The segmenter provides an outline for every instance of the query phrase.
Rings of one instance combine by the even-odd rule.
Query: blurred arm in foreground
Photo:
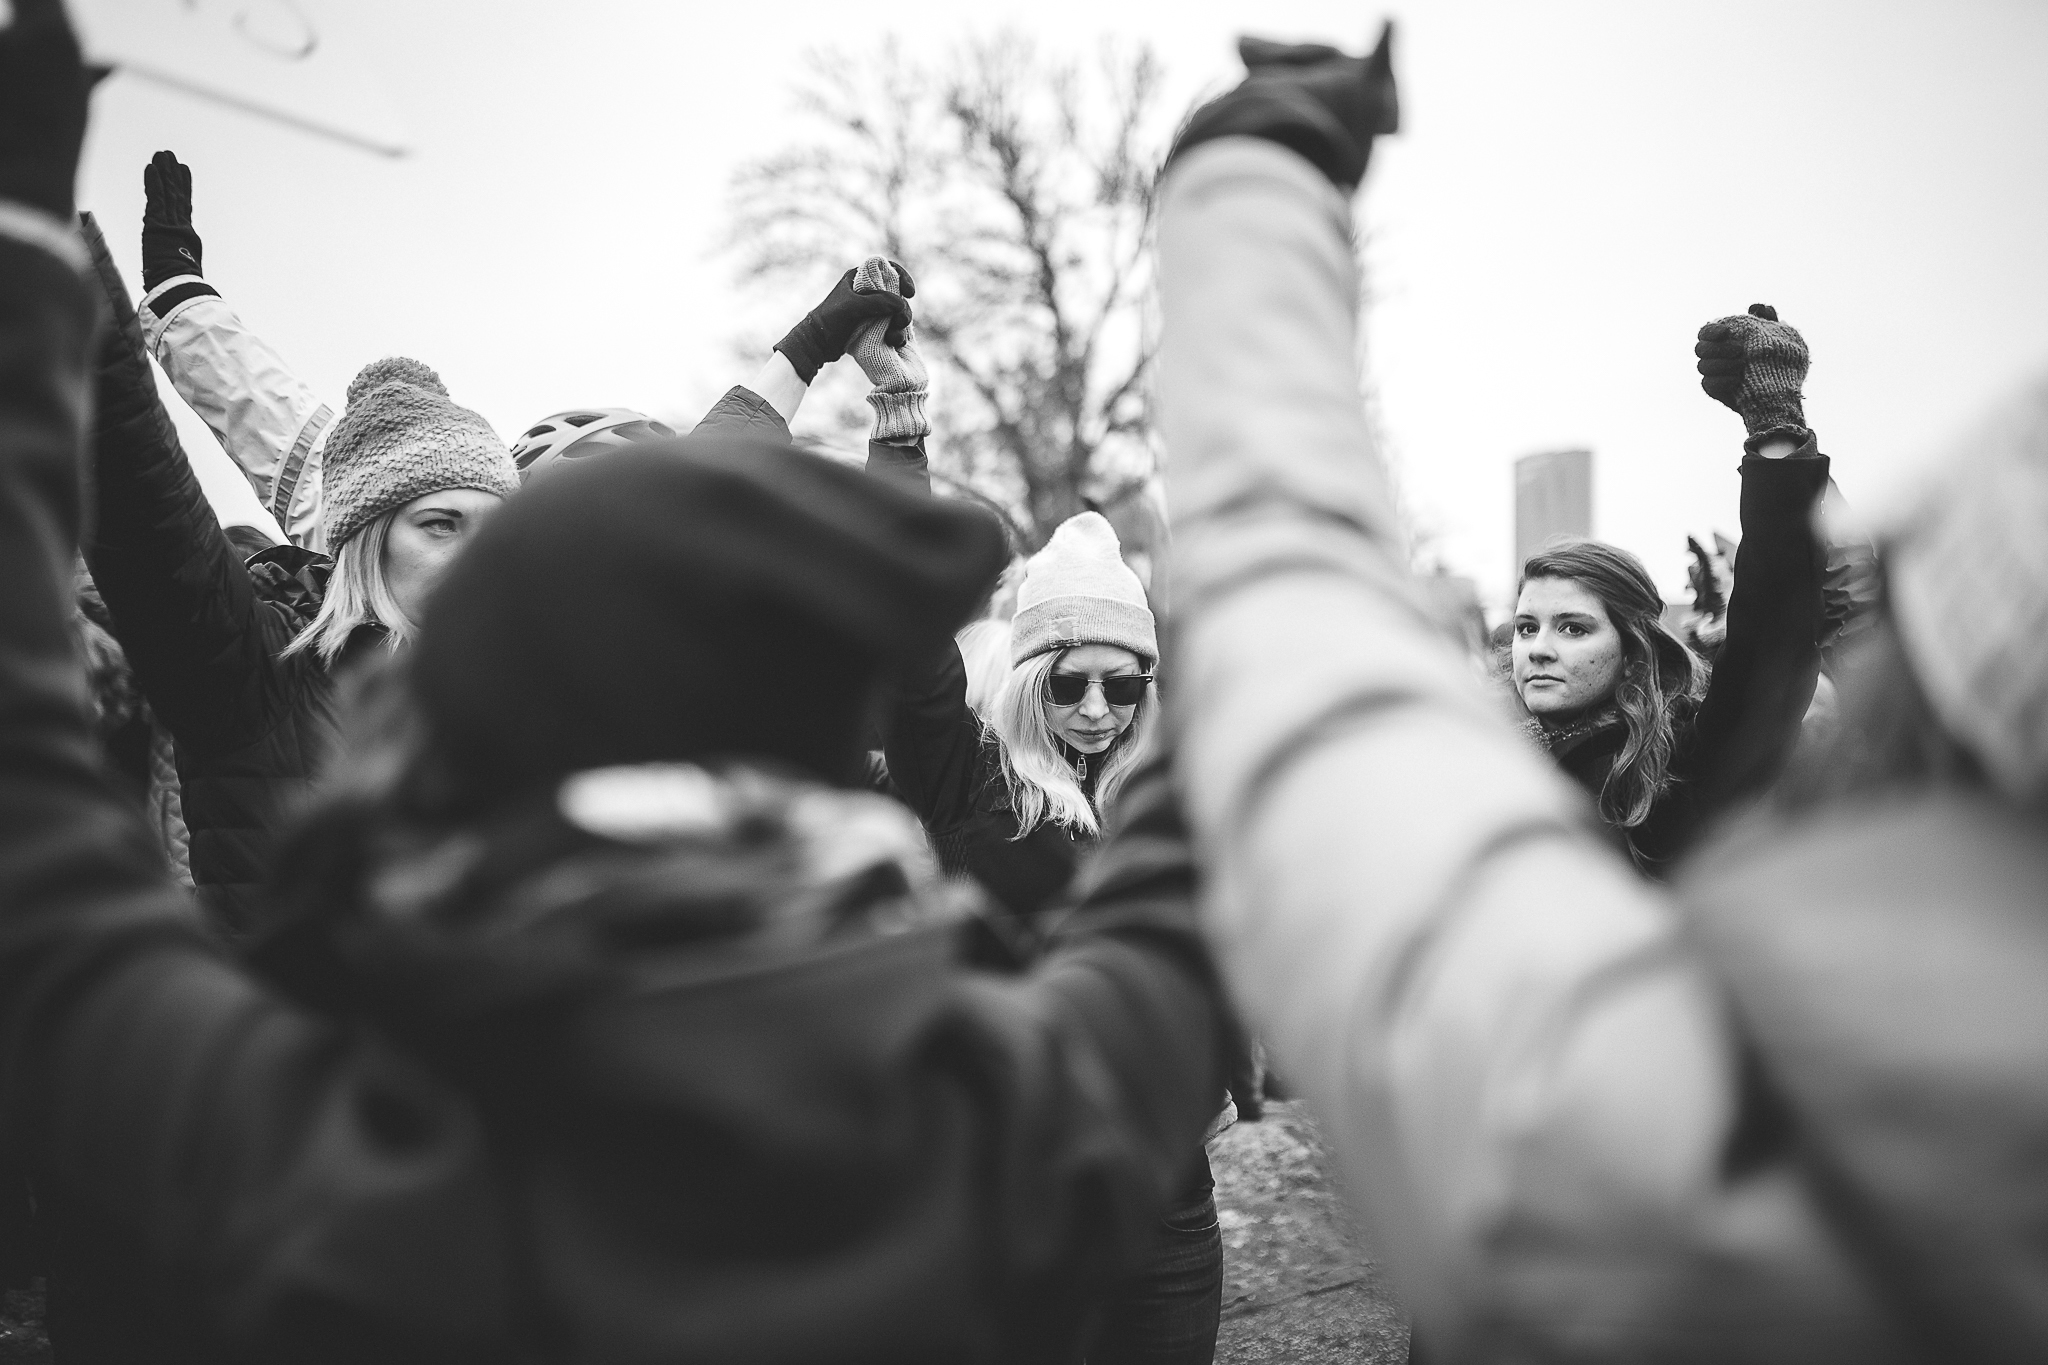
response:
[[[1391,497],[1362,413],[1355,374],[1357,285],[1346,191],[1362,177],[1373,134],[1393,130],[1386,43],[1366,62],[1321,49],[1246,48],[1253,73],[1240,89],[1197,115],[1168,166],[1161,215],[1162,411],[1173,466],[1178,612],[1171,708],[1196,847],[1205,859],[1207,926],[1244,1012],[1326,1124],[1344,1160],[1369,1245],[1389,1259],[1431,1352],[1452,1359],[1893,1359],[1884,1315],[1848,1268],[1786,1146],[1747,1148],[1743,1054],[1714,981],[1682,939],[1671,906],[1603,845],[1568,787],[1513,736],[1414,597]]]

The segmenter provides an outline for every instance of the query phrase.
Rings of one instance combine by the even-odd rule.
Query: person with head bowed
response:
[[[1030,938],[1028,926],[1067,905],[1118,804],[1158,752],[1157,629],[1143,586],[1122,558],[1114,530],[1101,514],[1086,511],[1062,523],[1023,568],[1006,662],[981,712],[970,705],[967,667],[959,638],[937,641],[897,672],[882,728],[889,789],[917,814],[945,871],[970,877],[1004,906],[1007,933]],[[1205,1145],[1197,1143],[1174,1156],[1165,1169],[1176,1184],[1172,1204],[1154,1226],[1149,1245],[1110,1294],[1085,1350],[1090,1365],[1207,1365],[1214,1355],[1221,1310],[1223,1243]],[[848,349],[872,384],[868,473],[922,497],[932,490],[926,453],[928,373],[912,328],[877,319],[855,332]],[[902,265],[876,256],[863,264],[852,283],[858,293],[915,289]],[[1205,1138],[1236,1121],[1236,1105],[1221,1086],[1212,1097],[1220,1107]],[[1232,1028],[1233,1068],[1241,1070],[1242,1042]]]

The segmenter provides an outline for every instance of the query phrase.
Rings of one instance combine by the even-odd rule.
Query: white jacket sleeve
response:
[[[147,343],[182,398],[201,416],[253,487],[260,502],[295,544],[320,551],[321,467],[324,445],[333,425],[336,412],[290,370],[273,349],[251,332],[211,285],[196,275],[168,279],[146,294],[139,309]]]
[[[1444,1359],[1800,1359],[1815,1336],[1858,1332],[1864,1303],[1792,1175],[1774,1170],[1737,1183],[1723,1169],[1739,1109],[1740,1058],[1716,991],[1680,936],[1672,907],[1598,838],[1579,797],[1507,724],[1413,598],[1392,501],[1364,419],[1357,378],[1357,285],[1348,205],[1302,158],[1242,137],[1196,147],[1165,179],[1160,223],[1162,335],[1160,394],[1173,500],[1176,601],[1168,706],[1205,881],[1204,921],[1237,997],[1338,1148],[1369,1245],[1391,1265],[1431,1351]],[[1894,1358],[1873,1340],[1864,1359]]]

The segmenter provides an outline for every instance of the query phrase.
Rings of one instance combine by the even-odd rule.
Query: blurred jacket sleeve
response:
[[[1115,824],[1078,883],[1078,905],[1054,933],[1048,953],[1030,973],[1013,978],[980,973],[965,989],[984,1097],[993,1117],[995,1200],[1005,1284],[1045,1305],[1095,1299],[1155,1252],[1160,1217],[1183,1195],[1210,1120],[1222,1101],[1232,1028],[1218,978],[1196,924],[1194,859],[1166,764],[1156,760],[1132,775],[1117,806]],[[1072,1359],[1077,1343],[1050,1336],[1044,1341],[1009,1343],[1008,1360]],[[1056,1330],[1073,1317],[1026,1303],[1013,1306],[1014,1320]]]
[[[295,544],[318,551],[326,550],[320,530],[322,455],[337,412],[295,374],[274,349],[247,327],[214,286],[197,275],[169,278],[144,295],[138,312],[148,351],[159,361],[180,396],[198,413],[252,485],[258,500]]]
[[[1326,1125],[1363,1218],[1364,1243],[1386,1255],[1431,1352],[1453,1359],[1799,1359],[1810,1317],[1853,1296],[1796,1183],[1781,1171],[1739,1182],[1724,1166],[1739,1108],[1739,1059],[1716,992],[1680,939],[1670,906],[1600,842],[1563,779],[1513,735],[1413,596],[1393,504],[1363,415],[1357,380],[1357,278],[1348,205],[1307,162],[1267,142],[1224,138],[1193,150],[1165,179],[1161,221],[1161,406],[1173,480],[1176,610],[1168,707],[1203,883],[1204,924],[1243,1014]]]

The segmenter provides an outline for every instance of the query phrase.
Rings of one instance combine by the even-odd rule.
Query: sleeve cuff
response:
[[[1783,439],[1790,439],[1796,443],[1797,449],[1785,458],[1813,458],[1819,455],[1815,434],[1809,428],[1790,424],[1779,424],[1750,435],[1744,442],[1745,455],[1756,456],[1764,444]]]
[[[926,389],[898,392],[875,390],[866,396],[875,413],[875,426],[871,440],[885,444],[897,444],[928,436],[931,429],[925,410]]]

